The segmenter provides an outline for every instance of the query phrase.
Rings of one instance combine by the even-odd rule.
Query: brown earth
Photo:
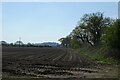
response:
[[[33,80],[38,78],[43,79],[48,79],[46,78],[55,79],[71,79],[71,80],[75,78],[75,79],[84,78],[118,78],[118,69],[116,65],[101,65],[97,64],[93,61],[87,57],[81,55],[71,49],[61,48],[44,48],[26,47],[3,47],[2,50],[2,66],[3,76],[4,80],[8,80],[4,78],[21,78],[24,80],[23,78],[34,78]]]

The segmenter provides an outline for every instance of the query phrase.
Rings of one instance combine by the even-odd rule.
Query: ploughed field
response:
[[[99,78],[110,77],[114,78],[118,77],[116,71],[114,71],[115,69],[112,71],[112,75],[111,75],[111,71],[109,71],[113,69],[110,67],[109,68],[102,65],[102,67],[87,57],[83,56],[71,49],[63,48],[44,48],[26,47],[3,47],[2,50],[2,64],[3,78],[39,78],[43,80],[43,78],[63,78],[73,79],[74,78]]]

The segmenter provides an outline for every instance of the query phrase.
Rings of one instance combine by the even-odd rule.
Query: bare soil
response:
[[[27,80],[23,78],[29,78],[28,80],[36,80],[39,78],[39,80],[44,80],[53,79],[51,80],[58,79],[67,79],[72,80],[82,78],[118,78],[118,66],[116,65],[102,65],[98,64],[87,57],[79,54],[73,50],[72,49],[60,48],[44,48],[26,47],[3,47],[2,50],[2,70],[3,74],[2,75],[4,80],[8,80],[8,79],[5,78],[14,78],[9,80],[13,80],[16,78],[22,78],[19,80]],[[35,79],[30,79],[33,78]]]

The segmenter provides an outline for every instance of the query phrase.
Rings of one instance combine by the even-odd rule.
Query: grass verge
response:
[[[118,64],[120,61],[112,57],[109,57],[105,56],[108,50],[107,48],[97,47],[82,47],[76,50],[78,51],[78,52],[83,55],[87,56],[93,60],[100,64]]]

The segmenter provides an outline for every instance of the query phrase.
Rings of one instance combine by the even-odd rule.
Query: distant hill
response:
[[[45,47],[47,46],[52,47],[59,47],[61,45],[58,43],[54,42],[50,42],[36,43],[29,43],[25,44],[21,41],[17,41],[14,43],[8,43],[5,41],[0,41],[0,46],[2,44],[4,46],[21,46],[34,47],[39,47],[44,46],[42,47],[46,46]]]
[[[45,46],[46,45],[54,47],[56,47],[60,46],[60,44],[55,42],[43,42],[45,43],[40,43],[41,46]]]

